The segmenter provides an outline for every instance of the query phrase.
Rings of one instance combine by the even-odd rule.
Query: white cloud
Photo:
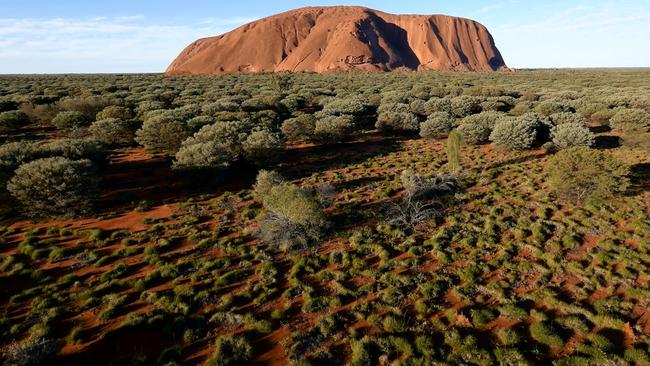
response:
[[[104,72],[161,72],[186,45],[197,38],[220,34],[255,19],[247,18],[206,19],[193,25],[173,25],[147,24],[144,15],[117,17],[96,17],[80,19],[62,18],[40,19],[24,19],[0,18],[0,73]]]

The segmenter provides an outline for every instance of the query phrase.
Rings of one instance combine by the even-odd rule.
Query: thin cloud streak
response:
[[[190,42],[198,38],[224,33],[256,18],[210,18],[198,23],[194,26],[147,24],[144,16],[139,15],[116,17],[96,17],[81,19],[63,18],[41,19],[26,19],[0,18],[0,73],[28,73],[46,70],[50,72],[123,72],[127,71],[140,72],[144,71],[157,72],[163,71],[169,62]]]

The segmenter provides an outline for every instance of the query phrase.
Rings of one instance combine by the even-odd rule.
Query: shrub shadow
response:
[[[643,192],[650,191],[650,163],[640,163],[642,164],[637,164],[630,167],[630,182],[631,184],[628,190],[629,194],[635,195]]]
[[[622,142],[621,137],[616,136],[605,135],[607,136],[596,136],[594,144],[594,148],[604,150],[609,149],[613,149],[617,148],[621,146]]]

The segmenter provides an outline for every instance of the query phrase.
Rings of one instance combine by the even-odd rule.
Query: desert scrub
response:
[[[57,216],[72,216],[84,214],[92,211],[93,203],[97,194],[98,182],[91,160],[72,160],[61,157],[55,157],[36,160],[21,166],[17,169],[14,176],[7,185],[8,190],[19,203],[23,212],[30,217]]]
[[[454,118],[449,113],[445,112],[434,112],[428,116],[426,121],[420,124],[420,136],[424,138],[442,138],[446,136],[454,127]]]
[[[554,328],[552,324],[544,321],[540,322],[534,323],[529,326],[530,334],[532,338],[541,343],[550,347],[555,348],[561,348],[564,344],[564,340],[558,335],[558,331]]]
[[[611,127],[616,130],[627,132],[650,132],[650,114],[644,110],[640,109],[621,109],[613,115],[609,121]]]
[[[552,142],[557,147],[561,149],[566,149],[566,148],[582,146],[589,147],[593,145],[595,140],[595,135],[586,127],[582,124],[572,123],[565,123],[556,126],[551,129]]]
[[[588,198],[606,198],[625,191],[629,184],[628,174],[629,168],[606,152],[582,147],[577,147],[560,151],[547,162],[546,169],[550,186],[559,196],[576,201],[582,201]]]
[[[262,240],[285,249],[300,247],[304,249],[315,243],[320,239],[327,224],[326,219],[319,201],[308,193],[296,186],[285,182],[279,175],[262,170],[258,175],[255,190],[262,201],[264,207],[267,211],[261,222],[259,235]]]
[[[497,146],[503,147],[510,150],[516,151],[525,150],[531,148],[536,141],[539,129],[542,124],[542,119],[534,113],[529,113],[515,119],[505,119],[498,122],[490,134],[489,139]]]
[[[234,365],[251,360],[253,356],[253,349],[251,345],[245,337],[241,335],[225,335],[217,338],[215,345],[216,349],[206,362],[206,365],[215,366],[223,366]]]

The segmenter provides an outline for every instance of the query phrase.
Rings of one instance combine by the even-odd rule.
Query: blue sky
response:
[[[333,5],[361,5],[392,13],[427,14],[446,14],[475,19],[489,28],[508,65],[518,68],[557,67],[650,67],[650,0],[539,1],[525,0],[499,0],[445,1],[423,0],[401,1],[280,1],[134,0],[3,0],[0,15],[0,73],[133,72],[161,72],[184,47],[196,38],[224,33],[252,20],[302,6]]]

